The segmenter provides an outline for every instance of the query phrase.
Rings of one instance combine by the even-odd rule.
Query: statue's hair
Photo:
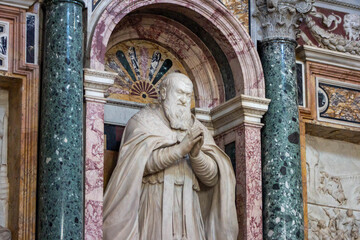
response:
[[[163,101],[162,100],[161,92],[164,88],[166,92],[170,90],[173,85],[175,81],[183,81],[190,85],[190,84],[193,85],[189,77],[184,74],[176,72],[175,72],[168,74],[159,85],[159,102]]]

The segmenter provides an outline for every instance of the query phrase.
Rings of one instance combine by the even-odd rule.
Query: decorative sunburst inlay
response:
[[[186,74],[185,69],[172,53],[155,43],[143,40],[130,40],[128,41],[122,42],[112,47],[106,54],[106,62],[105,67],[107,71],[112,71],[118,73],[118,77],[115,79],[115,83],[107,92],[109,98],[113,98],[118,99],[146,103],[155,102],[158,98],[158,87],[160,83],[166,75],[172,72],[180,72]]]
[[[136,82],[132,85],[131,94],[131,95],[138,96],[142,97],[143,99],[150,98],[156,99],[157,97],[157,91],[153,85],[148,81],[145,81],[141,80]]]

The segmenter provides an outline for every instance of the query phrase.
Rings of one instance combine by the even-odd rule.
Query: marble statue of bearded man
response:
[[[235,177],[229,158],[216,145],[210,133],[191,113],[190,108],[193,85],[188,77],[180,73],[171,73],[162,82],[160,88],[160,104],[147,106],[131,118],[126,127],[121,144],[117,165],[112,175],[104,196],[104,216],[103,231],[105,240],[236,240],[238,232],[238,226],[235,205]]]

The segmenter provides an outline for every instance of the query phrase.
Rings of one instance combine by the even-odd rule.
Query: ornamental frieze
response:
[[[306,17],[300,28],[302,32],[299,34],[298,43],[301,45],[308,45],[351,54],[360,55],[360,15],[336,11],[318,7],[314,7]]]

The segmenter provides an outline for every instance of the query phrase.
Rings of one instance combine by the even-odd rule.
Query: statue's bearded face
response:
[[[191,103],[191,97],[193,89],[192,83],[185,81],[181,79],[175,79],[177,80],[172,82],[167,90],[166,88],[166,96],[162,103],[166,117],[167,117],[170,123],[170,126],[174,129],[186,130],[190,128],[192,124],[191,113],[190,109]]]

